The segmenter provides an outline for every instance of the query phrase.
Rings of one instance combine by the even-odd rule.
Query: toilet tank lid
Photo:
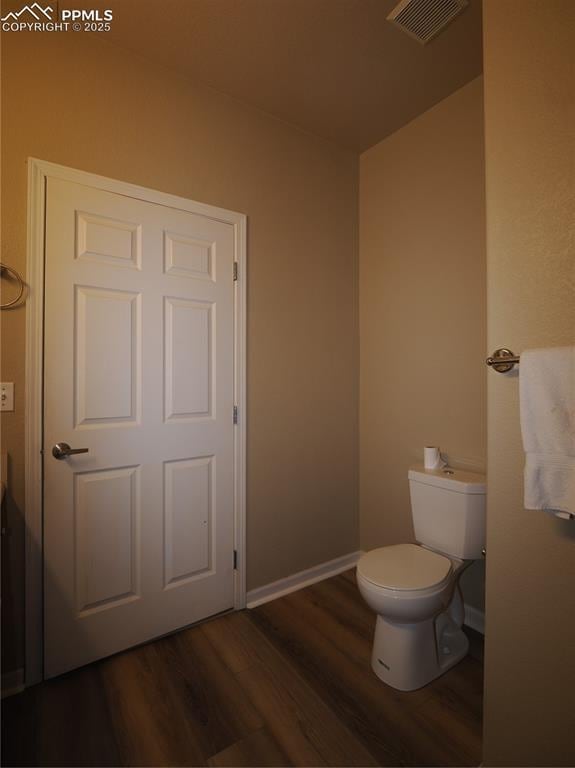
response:
[[[408,480],[438,487],[451,491],[468,494],[486,494],[486,475],[448,467],[440,469],[430,470],[418,465],[410,468],[408,474]]]

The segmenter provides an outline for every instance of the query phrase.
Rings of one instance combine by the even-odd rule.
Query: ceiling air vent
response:
[[[426,44],[435,37],[456,17],[463,11],[468,4],[468,0],[402,0],[386,18],[392,23],[397,26],[422,44]]]

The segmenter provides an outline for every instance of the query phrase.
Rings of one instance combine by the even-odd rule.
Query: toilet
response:
[[[466,567],[482,556],[485,539],[485,509],[486,487],[485,475],[449,468],[430,470],[415,466],[408,471],[412,515],[417,543],[400,544],[374,549],[361,556],[357,566],[357,581],[360,593],[377,616],[372,656],[372,669],[383,682],[401,691],[411,691],[424,686],[456,664],[467,654],[469,643],[462,629],[464,614],[459,579]]]

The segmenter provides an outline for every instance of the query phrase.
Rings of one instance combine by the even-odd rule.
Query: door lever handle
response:
[[[60,460],[72,455],[88,453],[90,449],[86,448],[72,449],[70,445],[64,442],[62,442],[54,445],[52,449],[52,454],[55,459]]]

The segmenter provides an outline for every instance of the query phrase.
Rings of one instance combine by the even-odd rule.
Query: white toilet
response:
[[[357,579],[359,590],[369,606],[378,614],[372,656],[372,668],[380,679],[397,690],[408,691],[422,687],[446,671],[464,657],[468,650],[468,640],[461,628],[463,623],[463,603],[458,583],[461,573],[473,560],[481,557],[485,541],[485,476],[449,468],[433,470],[416,467],[408,472],[412,514],[417,544],[402,544],[375,549],[363,555],[357,564]]]

